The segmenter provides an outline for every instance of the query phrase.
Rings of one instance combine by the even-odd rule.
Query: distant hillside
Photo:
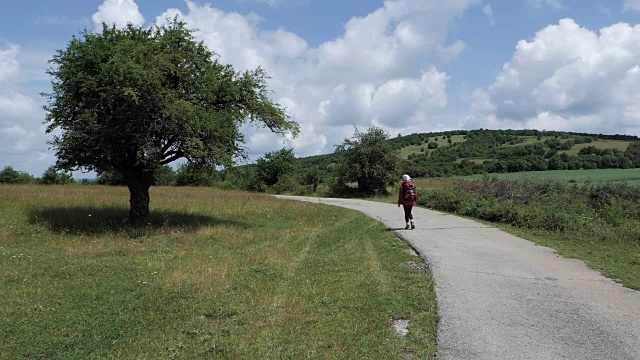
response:
[[[637,136],[596,134],[530,130],[480,130],[464,130],[430,133],[413,134],[394,138],[389,140],[404,159],[402,170],[416,177],[441,177],[490,173],[500,173],[530,171],[618,168],[633,168],[640,167],[640,140]],[[329,154],[298,159],[300,166],[304,169],[317,167],[322,171],[328,169],[335,160],[334,154]]]

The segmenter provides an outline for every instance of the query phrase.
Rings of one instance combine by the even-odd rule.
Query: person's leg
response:
[[[412,210],[413,206],[404,206],[405,212],[406,229],[415,229],[414,218],[413,220]]]
[[[410,206],[403,205],[405,217],[406,226],[405,229],[410,229],[411,210],[412,207]]]
[[[411,229],[415,229],[414,218],[412,214],[412,210],[413,206],[409,206],[408,212],[408,216],[410,220],[410,225]]]

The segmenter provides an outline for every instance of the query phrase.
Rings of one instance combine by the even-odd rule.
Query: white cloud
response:
[[[460,55],[467,47],[465,43],[461,40],[457,40],[452,44],[448,46],[444,47],[438,47],[437,52],[440,58],[443,63],[448,63],[452,61]]]
[[[377,87],[371,84],[358,84],[351,87],[341,84],[334,88],[330,99],[320,103],[318,110],[324,117],[326,125],[354,124],[364,126],[369,126],[373,123],[387,127],[400,127],[412,124],[417,125],[427,122],[429,112],[445,108],[448,101],[446,89],[446,85],[448,78],[446,74],[432,68],[417,79],[412,78],[392,79]]]
[[[633,26],[622,23],[603,28],[598,33],[579,26],[571,19],[563,19],[556,25],[551,25],[538,32],[532,41],[519,41],[512,59],[503,68],[492,85],[486,90],[476,90],[472,97],[472,113],[469,123],[495,123],[508,124],[514,127],[528,127],[609,133],[614,132],[640,134],[640,59],[640,25]]]
[[[19,86],[25,72],[20,61],[22,56],[20,46],[10,43],[5,49],[0,48],[0,155],[0,169],[10,165],[18,170],[25,171],[35,175],[40,175],[44,169],[56,161],[47,150],[47,143],[48,137],[45,133],[42,123],[44,119],[44,113],[38,100],[21,92]]]
[[[17,59],[17,55],[19,51],[19,47],[15,44],[11,44],[8,48],[4,50],[0,49],[0,84],[2,81],[6,81],[15,76],[19,69],[19,64]]]
[[[186,13],[171,8],[155,20],[159,23],[178,15],[191,27],[199,30],[195,36],[220,56],[221,63],[229,63],[241,70],[263,66],[272,78],[269,86],[275,90],[275,100],[284,105],[301,127],[301,137],[291,141],[297,155],[308,155],[333,151],[333,144],[338,143],[353,132],[352,123],[365,127],[381,124],[391,129],[405,128],[410,124],[417,131],[430,129],[431,121],[447,104],[447,75],[428,64],[439,60],[446,62],[458,56],[467,46],[461,41],[447,42],[447,35],[453,19],[462,15],[469,6],[479,2],[475,0],[456,0],[445,2],[434,0],[388,0],[378,9],[363,17],[355,17],[346,22],[343,35],[312,48],[303,38],[284,29],[273,31],[262,30],[256,16],[221,11],[207,4],[201,5],[188,1]],[[248,129],[247,142],[250,153],[261,155],[260,151],[281,144]]]
[[[18,117],[23,114],[28,113],[37,107],[34,100],[30,97],[13,91],[4,91],[0,93],[0,112],[3,117]]]
[[[144,24],[144,18],[140,12],[135,0],[105,0],[99,7],[97,12],[93,14],[92,19],[95,26],[96,30],[101,30],[103,22],[109,25],[115,23],[117,27],[123,27],[130,23],[136,25],[140,25]]]
[[[640,11],[640,0],[624,0],[624,9],[627,11]]]
[[[483,12],[487,17],[489,22],[492,26],[495,25],[495,20],[493,10],[490,4],[486,4],[483,8]]]
[[[537,8],[549,7],[554,11],[564,10],[569,8],[561,1],[559,0],[528,0],[528,3],[530,7]]]
[[[422,74],[421,79],[396,79],[388,81],[379,88],[374,95],[372,101],[373,118],[377,123],[389,126],[408,125],[412,124],[417,125],[424,124],[428,119],[428,115],[431,111],[445,108],[448,102],[446,84],[448,79],[447,75],[433,68]]]

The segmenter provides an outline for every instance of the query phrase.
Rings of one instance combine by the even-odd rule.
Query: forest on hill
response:
[[[504,173],[533,171],[622,168],[623,169],[640,167],[640,137],[627,135],[613,135],[527,130],[488,130],[479,130],[413,134],[405,136],[400,135],[387,141],[403,155],[400,161],[400,172],[410,174],[414,177],[444,177],[491,173]],[[334,154],[297,159],[300,169],[316,168],[330,170],[332,164],[337,161]]]

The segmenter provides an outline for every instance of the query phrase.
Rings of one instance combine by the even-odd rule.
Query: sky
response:
[[[9,165],[37,176],[57,160],[48,143],[52,136],[46,132],[43,94],[51,90],[47,61],[84,29],[95,32],[102,22],[123,26],[129,22],[146,27],[178,15],[223,63],[230,63],[238,70],[264,68],[271,77],[269,84],[274,97],[302,127],[298,138],[281,138],[267,131],[248,127],[243,128],[248,153],[252,161],[268,152],[291,146],[299,157],[334,152],[335,146],[353,134],[355,125],[364,130],[374,125],[384,128],[391,135],[463,129],[533,129],[640,135],[640,0],[247,0],[94,0],[68,0],[64,1],[26,0],[5,2],[0,17],[0,169]]]

